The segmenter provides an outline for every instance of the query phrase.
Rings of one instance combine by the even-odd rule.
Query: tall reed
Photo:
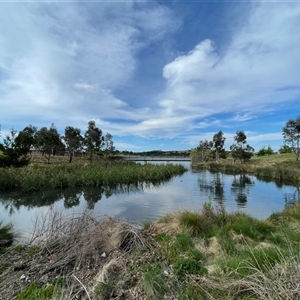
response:
[[[186,170],[184,166],[180,165],[168,164],[157,165],[149,164],[141,164],[122,162],[108,166],[96,164],[90,164],[86,165],[82,164],[43,165],[33,165],[18,169],[10,168],[2,168],[0,174],[0,190],[6,190],[21,189],[24,191],[29,191],[38,190],[46,188],[58,188],[82,186],[99,186],[108,185],[117,186],[125,184],[130,184],[142,182],[150,182],[154,184],[171,179],[174,176],[183,174]]]

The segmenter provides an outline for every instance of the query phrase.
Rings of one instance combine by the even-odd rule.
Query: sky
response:
[[[3,138],[12,127],[18,131],[31,124],[39,128],[50,127],[53,122],[62,135],[66,126],[78,127],[84,133],[90,120],[94,120],[103,133],[110,132],[117,150],[141,151],[154,150],[184,150],[197,147],[200,140],[210,139],[221,129],[226,139],[225,148],[229,149],[237,130],[246,132],[248,143],[258,151],[261,147],[270,145],[276,151],[283,145],[282,128],[289,119],[295,119],[300,113],[300,2],[294,1],[110,1],[0,1],[0,118]]]

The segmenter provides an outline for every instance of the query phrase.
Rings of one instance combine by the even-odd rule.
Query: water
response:
[[[229,212],[240,210],[248,213],[256,218],[263,219],[269,216],[272,212],[281,211],[287,205],[300,201],[300,189],[291,185],[277,185],[273,182],[260,181],[256,177],[247,175],[229,175],[191,169],[188,162],[182,162],[190,170],[181,176],[177,176],[168,182],[157,186],[142,184],[138,186],[125,187],[118,190],[112,190],[108,188],[74,188],[43,191],[32,193],[13,192],[0,194],[0,220],[14,223],[16,228],[23,233],[30,232],[33,227],[33,223],[37,216],[52,210],[62,211],[66,214],[80,213],[86,210],[92,210],[97,217],[108,215],[134,222],[140,222],[148,220],[155,220],[168,213],[180,210],[200,210],[204,202],[210,201],[215,205],[223,206]]]

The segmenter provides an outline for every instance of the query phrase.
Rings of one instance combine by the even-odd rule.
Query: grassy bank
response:
[[[46,188],[58,188],[84,186],[103,186],[108,185],[112,187],[122,185],[135,184],[141,182],[146,182],[157,183],[168,180],[173,176],[183,174],[186,170],[182,165],[166,164],[167,165],[140,164],[125,162],[117,162],[119,163],[101,164],[97,163],[91,164],[76,163],[72,164],[52,164],[48,165],[40,164],[36,164],[17,169],[13,168],[2,168],[0,171],[0,190],[7,190],[20,189],[26,191],[40,190]]]
[[[229,157],[229,158],[225,160],[221,160],[220,163],[212,162],[199,163],[193,164],[193,168],[202,168],[207,169],[211,171],[219,171],[224,173],[233,174],[237,174],[246,173],[255,175],[259,178],[272,180],[283,181],[298,184],[296,183],[300,183],[300,161],[295,161],[295,156],[292,154],[273,154],[273,155],[257,157],[252,158],[250,161],[243,163],[234,163],[233,159]]]
[[[31,241],[27,246],[17,246],[8,249],[0,258],[0,291],[3,296],[10,295],[15,299],[75,299],[76,295],[82,299],[252,299],[299,299],[300,295],[299,279],[300,275],[300,204],[290,207],[279,213],[275,213],[265,220],[257,220],[241,212],[228,214],[222,208],[214,208],[210,203],[206,203],[201,211],[197,212],[184,211],[168,215],[151,224],[145,223],[143,228],[122,221],[109,218],[99,221],[87,214],[67,219],[61,217],[58,213],[48,216],[48,220],[41,216],[33,234]],[[23,266],[16,267],[16,255],[22,260]]]

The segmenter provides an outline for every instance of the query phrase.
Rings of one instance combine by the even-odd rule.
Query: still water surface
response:
[[[253,176],[245,175],[230,175],[200,170],[191,169],[188,161],[182,163],[190,170],[181,176],[174,177],[171,181],[157,186],[142,184],[138,186],[126,187],[115,190],[107,188],[74,188],[53,190],[30,193],[13,192],[0,194],[0,220],[14,223],[17,229],[23,232],[30,232],[33,226],[33,222],[37,215],[53,210],[62,211],[66,214],[80,213],[87,209],[92,210],[96,216],[108,215],[134,222],[141,222],[147,220],[155,220],[167,213],[182,210],[200,210],[204,202],[211,201],[215,205],[221,205],[229,212],[240,210],[244,211],[255,217],[262,219],[267,217],[273,212],[280,211],[287,205],[300,201],[300,189],[291,185],[280,185],[273,182],[264,182]]]

